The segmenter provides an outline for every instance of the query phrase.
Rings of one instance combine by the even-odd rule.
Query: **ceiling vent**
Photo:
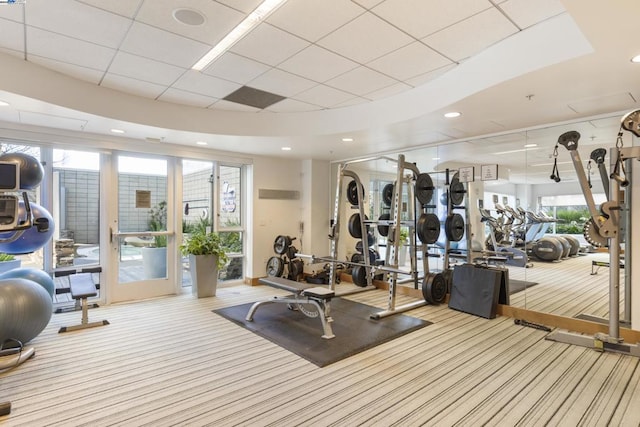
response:
[[[222,99],[229,101],[261,109],[263,109],[280,101],[287,98],[282,96],[257,89],[246,86],[243,86]]]

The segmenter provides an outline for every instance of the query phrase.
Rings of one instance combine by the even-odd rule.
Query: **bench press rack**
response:
[[[308,317],[319,317],[322,324],[323,330],[322,338],[326,339],[330,339],[335,337],[332,331],[331,324],[333,320],[330,314],[330,299],[335,296],[335,292],[327,288],[303,283],[279,277],[266,277],[259,279],[259,282],[265,285],[284,290],[293,293],[293,296],[283,297],[276,296],[269,300],[261,301],[254,303],[250,309],[246,317],[246,321],[253,321],[253,317],[256,311],[261,305],[273,303],[284,303],[293,309],[298,308],[302,313]],[[314,306],[318,311],[308,311],[301,306],[308,304]]]

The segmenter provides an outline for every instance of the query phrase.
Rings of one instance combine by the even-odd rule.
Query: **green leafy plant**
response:
[[[218,268],[222,268],[226,265],[228,258],[218,233],[212,232],[196,228],[185,240],[180,246],[180,250],[183,255],[213,255],[217,256]]]
[[[148,226],[150,231],[166,231],[167,215],[167,201],[161,201],[150,210],[149,215]],[[154,247],[167,247],[167,236],[154,236]]]
[[[409,232],[408,228],[404,227],[401,227],[400,230],[400,243],[407,243],[408,241],[409,236]]]
[[[0,262],[11,261],[16,259],[14,255],[4,253],[0,253]]]

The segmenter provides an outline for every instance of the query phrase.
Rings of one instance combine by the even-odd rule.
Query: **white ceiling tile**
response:
[[[334,106],[334,108],[342,108],[356,105],[365,103],[370,102],[370,100],[360,97],[354,97],[352,99],[342,103]]]
[[[293,0],[286,3],[268,17],[267,21],[273,25],[309,41],[314,42],[347,23],[365,11],[349,0],[331,0],[330,2],[314,0]]]
[[[104,75],[104,71],[92,69],[72,64],[57,61],[47,58],[40,57],[32,54],[29,58],[30,62],[34,63],[77,79],[96,84],[98,85]]]
[[[419,39],[442,29],[486,9],[493,5],[487,0],[386,0],[385,2],[375,7],[372,12],[415,37]]]
[[[330,80],[326,84],[346,92],[361,96],[397,83],[397,81],[378,72],[365,67],[360,67]]]
[[[173,88],[169,88],[157,98],[160,101],[206,108],[215,103],[219,99],[202,95]]]
[[[29,124],[33,125],[50,127],[60,129],[66,129],[79,131],[84,129],[88,121],[70,117],[58,116],[59,115],[46,114],[38,112],[20,111],[20,122],[24,124]]]
[[[343,103],[353,98],[353,95],[325,85],[319,85],[292,97],[297,100],[327,108]]]
[[[120,50],[170,64],[185,68],[189,68],[211,48],[206,44],[170,33],[141,23],[134,23],[121,46]]]
[[[2,18],[16,22],[20,23],[24,23],[23,17],[26,4],[19,4],[15,5],[4,5],[0,7],[0,18]]]
[[[221,79],[203,74],[193,70],[189,70],[172,86],[176,88],[202,95],[217,98],[222,98],[241,87],[241,85]]]
[[[252,112],[258,112],[262,111],[262,109],[242,104],[221,99],[208,108],[214,109],[225,110],[229,111]]]
[[[272,69],[247,84],[251,87],[283,96],[288,97],[304,91],[316,85],[316,82],[296,76],[284,71],[276,69]]]
[[[456,61],[458,61],[471,56],[507,37],[518,32],[518,28],[502,14],[494,8],[487,10],[425,38],[422,41],[444,55]]]
[[[288,71],[292,73],[318,82],[323,82],[352,69],[356,68],[359,64],[315,45],[311,45],[279,65],[278,68]]]
[[[291,99],[285,99],[266,108],[264,111],[280,113],[297,112],[317,111],[317,110],[321,109],[320,107],[295,100]]]
[[[259,4],[260,4],[265,0],[216,0],[217,4],[218,3],[224,4],[239,11],[243,12],[247,14],[251,12],[257,8]]]
[[[155,99],[161,94],[162,94],[166,87],[164,86],[129,78],[112,74],[107,74],[103,79],[101,85],[102,86],[122,92],[149,98]]]
[[[65,62],[99,70],[105,70],[115,53],[114,49],[98,46],[91,43],[31,27],[27,27],[27,53],[47,58],[51,58],[61,62]]]
[[[173,0],[154,0],[152,1],[145,1],[136,16],[136,20],[167,31],[209,44],[213,46],[217,43],[245,18],[244,14],[225,5],[209,0],[189,0],[189,2],[177,2]],[[173,11],[180,8],[185,8],[202,14],[205,18],[205,22],[201,25],[196,26],[183,24],[173,17]]]
[[[601,97],[578,100],[569,103],[568,106],[574,111],[580,114],[596,114],[611,111],[619,111],[632,108],[636,105],[637,101],[631,97],[628,92],[602,96]]]
[[[318,44],[330,50],[363,64],[410,43],[414,40],[396,28],[370,13],[365,13],[349,23],[319,41]]]
[[[370,93],[369,93],[364,96],[368,99],[375,100],[386,98],[393,95],[403,92],[411,88],[412,87],[403,83],[397,83],[392,85]]]
[[[232,47],[231,51],[246,57],[274,66],[282,62],[308,46],[308,42],[286,32],[272,26],[266,23],[262,23],[246,36]]]
[[[456,67],[457,66],[456,62],[451,64],[432,71],[426,73],[407,80],[404,82],[414,87],[422,85],[442,75]]]
[[[24,52],[24,34],[23,25],[9,20],[0,19],[0,40],[3,40],[3,48]],[[0,7],[0,11],[5,8]]]
[[[130,18],[133,18],[140,5],[145,0],[111,0],[107,1],[101,0],[77,0],[78,3],[83,3],[123,16]],[[42,2],[49,1],[51,0],[33,0],[28,3]]]
[[[131,78],[168,86],[174,82],[187,70],[182,68],[122,52],[118,52],[109,68],[108,72]]]
[[[72,0],[65,0],[47,1],[39,0],[34,6],[31,2],[27,2],[26,19],[27,25],[35,27],[100,45],[117,49],[130,27],[130,19]]]
[[[509,0],[500,4],[500,8],[514,21],[519,28],[523,29],[561,13],[565,12],[565,9],[559,0],[537,0],[533,2],[529,0]]]
[[[205,74],[235,82],[241,84],[245,84],[272,68],[269,66],[238,55],[231,52],[227,52],[218,59],[203,71]]]
[[[370,9],[381,3],[385,0],[352,0],[353,2],[358,4],[367,9]]]
[[[405,80],[442,67],[451,63],[451,61],[420,42],[414,42],[373,61],[367,64],[367,66],[388,75],[400,80]]]

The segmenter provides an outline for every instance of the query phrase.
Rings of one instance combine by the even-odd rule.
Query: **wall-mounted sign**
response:
[[[498,178],[498,166],[499,165],[496,164],[492,165],[482,165],[481,168],[481,177],[482,181],[497,180]]]
[[[472,166],[468,167],[463,167],[459,168],[459,180],[462,182],[473,182],[474,180],[474,168],[475,167]]]
[[[221,210],[224,212],[231,213],[235,212],[236,208],[236,192],[234,187],[230,185],[227,181],[224,181],[223,184],[222,205]]]
[[[135,199],[135,207],[138,208],[151,208],[151,191],[145,190],[136,190]]]

